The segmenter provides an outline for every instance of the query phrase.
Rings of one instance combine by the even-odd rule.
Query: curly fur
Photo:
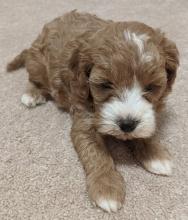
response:
[[[105,139],[109,136],[124,140],[131,140],[135,156],[145,168],[151,172],[164,175],[170,175],[170,154],[154,140],[154,135],[157,121],[156,117],[164,103],[165,98],[172,89],[179,63],[176,45],[165,36],[160,30],[156,30],[142,23],[136,22],[116,22],[103,20],[93,15],[79,13],[73,11],[60,17],[45,25],[41,33],[28,49],[24,51],[8,64],[7,69],[9,71],[25,66],[29,74],[30,87],[27,91],[27,95],[22,98],[22,102],[30,107],[44,102],[44,100],[50,97],[55,100],[58,106],[63,108],[71,114],[73,121],[71,135],[73,143],[85,170],[87,178],[87,184],[90,197],[95,204],[107,211],[117,211],[121,206],[124,200],[124,180],[116,169],[112,158],[105,144]],[[134,131],[129,132],[121,129],[121,123],[128,119],[136,121]]]

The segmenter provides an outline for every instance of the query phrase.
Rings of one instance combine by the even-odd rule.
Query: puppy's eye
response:
[[[160,86],[154,84],[151,84],[147,85],[144,89],[144,91],[148,93],[152,93],[158,91],[158,88],[159,90]]]
[[[112,89],[112,83],[108,81],[98,84],[98,88],[99,87],[102,89]]]

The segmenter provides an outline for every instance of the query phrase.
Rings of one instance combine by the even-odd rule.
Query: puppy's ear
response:
[[[165,59],[165,67],[167,75],[167,89],[170,91],[175,80],[176,76],[177,69],[179,65],[179,53],[175,43],[172,41],[168,39],[163,35],[163,37],[161,43],[161,44]]]
[[[75,105],[75,107],[80,109],[87,108],[91,105],[92,100],[90,92],[89,82],[89,78],[93,65],[91,57],[89,51],[89,49],[84,47],[83,45],[80,45],[80,47],[76,49],[72,52],[72,55],[69,61],[69,67],[73,73],[73,78],[71,81],[71,92],[72,98],[71,102]]]

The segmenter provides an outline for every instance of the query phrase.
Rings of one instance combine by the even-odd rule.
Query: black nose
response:
[[[120,129],[125,132],[132,132],[136,127],[138,123],[138,120],[137,120],[130,118],[126,118],[128,119],[120,120],[119,123]]]

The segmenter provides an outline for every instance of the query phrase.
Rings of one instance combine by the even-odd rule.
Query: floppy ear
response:
[[[72,78],[70,86],[71,86],[71,101],[75,108],[78,109],[85,109],[89,108],[92,104],[92,100],[90,92],[89,82],[89,78],[93,65],[91,57],[89,50],[84,44],[80,44],[79,47],[73,50],[72,55],[69,61],[69,67],[73,74],[73,78]]]
[[[175,43],[172,41],[163,36],[161,43],[161,44],[163,51],[165,59],[165,66],[167,74],[167,89],[170,91],[175,80],[176,76],[177,69],[179,65],[179,53]]]

